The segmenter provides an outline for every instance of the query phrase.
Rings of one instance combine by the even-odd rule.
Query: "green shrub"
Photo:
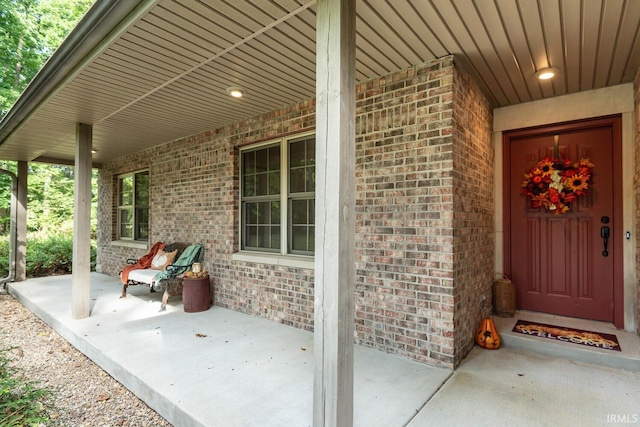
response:
[[[9,360],[6,354],[9,349],[0,349],[0,425],[9,427],[28,426],[50,422],[47,412],[53,409],[54,396],[51,390],[39,387],[39,383],[22,378],[18,369],[9,365]]]
[[[73,254],[73,243],[72,238],[67,235],[54,235],[41,238],[27,239],[27,252],[26,257],[27,277],[38,277],[47,276],[55,274],[63,274],[70,273],[71,269]]]
[[[29,233],[27,237],[26,265],[27,273],[27,277],[40,277],[61,274],[67,274],[72,272],[73,247],[73,239],[71,235],[67,234],[59,234],[46,236],[36,233]],[[0,276],[5,278],[8,274],[9,254],[8,237],[0,237]],[[96,253],[95,242],[92,242],[91,249],[91,263],[95,266]]]
[[[0,237],[0,277],[7,277],[9,269],[9,240],[7,236],[3,237]]]

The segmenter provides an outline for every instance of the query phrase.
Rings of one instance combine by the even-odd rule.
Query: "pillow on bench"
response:
[[[171,252],[166,252],[162,250],[159,250],[152,260],[150,268],[156,270],[165,270],[168,265],[172,264],[177,253],[177,249]]]

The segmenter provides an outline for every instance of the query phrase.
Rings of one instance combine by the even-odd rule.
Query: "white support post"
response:
[[[318,0],[316,33],[317,37],[316,96],[316,217],[314,347],[315,357],[314,388],[314,426],[351,426],[353,422],[354,275],[355,178],[355,0]]]
[[[27,211],[28,189],[28,164],[24,161],[19,161],[17,179],[18,185],[16,225],[16,236],[15,281],[20,282],[26,280],[26,246],[27,224]]]
[[[92,126],[78,123],[76,129],[75,175],[73,256],[72,289],[72,317],[76,319],[87,318],[90,314],[90,228],[92,160],[91,156],[92,142]]]

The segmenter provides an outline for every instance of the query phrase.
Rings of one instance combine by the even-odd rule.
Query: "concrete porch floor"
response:
[[[92,272],[91,279],[91,318],[71,320],[71,276],[56,276],[9,284],[9,292],[61,335],[175,426],[308,426],[312,424],[314,358],[312,333],[217,307],[198,313],[185,313],[180,298],[171,298],[166,312],[159,312],[161,294],[150,293],[147,287],[130,287],[127,299],[118,299],[122,287],[118,279]],[[505,345],[497,352],[475,348],[456,371],[430,366],[372,349],[355,346],[354,425],[371,427],[450,425],[454,426],[571,425],[593,426],[622,421],[640,423],[640,340],[637,335],[614,330],[627,354],[610,363],[612,351],[583,360],[564,348],[549,351],[550,343],[542,342],[532,347],[531,338],[522,345],[521,338],[508,334],[517,317],[496,320]],[[524,320],[543,321],[528,314],[517,313]]]

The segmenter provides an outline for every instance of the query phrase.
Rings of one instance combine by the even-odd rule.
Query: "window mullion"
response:
[[[136,205],[136,188],[137,184],[136,173],[134,173],[132,180],[132,209],[131,207],[132,215],[132,238],[134,241],[138,239],[137,218],[136,219],[137,214]]]

